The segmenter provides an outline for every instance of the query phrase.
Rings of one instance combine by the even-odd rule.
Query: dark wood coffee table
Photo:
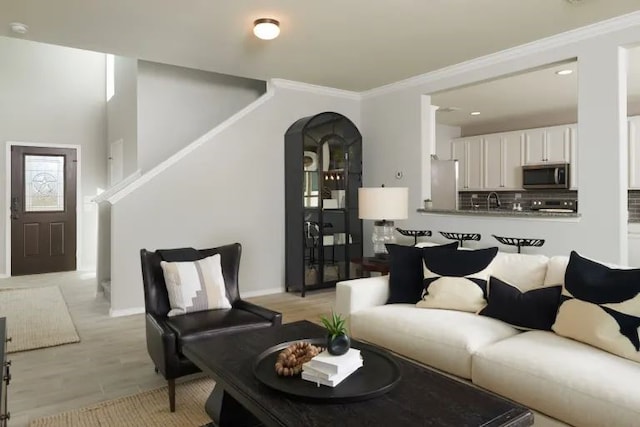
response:
[[[224,335],[184,344],[182,352],[206,373],[216,380],[216,386],[206,404],[206,410],[217,426],[329,426],[338,425],[361,426],[485,426],[489,427],[506,426],[520,427],[533,425],[533,414],[527,408],[408,361],[394,356],[400,368],[402,378],[398,385],[386,394],[364,401],[338,404],[313,402],[290,397],[266,387],[255,378],[252,369],[255,358],[266,349],[278,343],[307,338],[323,337],[324,329],[310,322],[303,321],[276,327]],[[356,348],[367,345],[353,339],[352,345]]]

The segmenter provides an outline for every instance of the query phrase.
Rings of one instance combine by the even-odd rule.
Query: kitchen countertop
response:
[[[494,209],[490,210],[484,209],[460,209],[456,210],[436,209],[425,209],[421,208],[416,211],[425,214],[457,215],[468,216],[478,216],[528,218],[579,218],[581,214],[574,212],[569,213],[565,212],[542,212],[526,210],[520,211],[501,209]]]

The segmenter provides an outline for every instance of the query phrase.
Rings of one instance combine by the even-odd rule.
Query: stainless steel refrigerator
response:
[[[458,210],[458,160],[441,160],[431,158],[431,191],[432,209]]]

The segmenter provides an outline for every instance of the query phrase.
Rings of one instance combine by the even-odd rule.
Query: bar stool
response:
[[[464,233],[448,232],[444,232],[440,231],[439,233],[444,237],[451,240],[458,240],[460,247],[464,247],[463,246],[464,241],[479,241],[481,238],[481,234],[475,233]]]
[[[396,229],[401,235],[410,237],[414,237],[414,246],[416,245],[418,241],[418,237],[428,237],[432,236],[432,232],[429,230],[408,230],[397,228]]]
[[[526,238],[500,237],[501,236],[492,235],[497,241],[505,245],[513,246],[517,246],[517,253],[521,253],[521,247],[540,247],[544,245],[545,241],[544,239]]]

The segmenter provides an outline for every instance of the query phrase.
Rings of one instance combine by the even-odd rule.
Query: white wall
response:
[[[288,88],[281,85],[276,87],[247,109],[248,113],[231,125],[206,138],[206,142],[123,198],[112,205],[112,260],[111,306],[113,314],[126,314],[141,309],[144,304],[140,267],[139,250],[190,246],[202,248],[237,242],[244,245],[240,273],[240,290],[243,295],[284,290],[284,134],[290,125],[300,118],[326,111],[334,111],[349,117],[356,125],[360,125],[360,104],[357,97],[326,94]]]
[[[493,244],[490,234],[518,233],[516,236],[546,238],[547,242],[542,251],[552,254],[567,254],[572,248],[599,259],[624,264],[627,256],[626,198],[622,196],[626,188],[626,131],[623,126],[626,114],[626,97],[618,67],[618,46],[629,45],[640,41],[640,14],[622,20],[618,30],[612,30],[613,25],[605,25],[584,30],[578,35],[557,37],[438,71],[406,82],[393,88],[385,88],[366,94],[362,105],[363,129],[368,149],[364,151],[365,186],[391,180],[400,163],[405,171],[403,183],[410,188],[410,207],[418,208],[421,198],[421,161],[419,154],[422,150],[421,99],[424,95],[518,72],[577,56],[580,65],[578,105],[579,109],[578,132],[581,137],[578,157],[580,188],[580,221],[576,223],[477,219],[455,216],[438,219],[413,212],[400,226],[407,228],[479,232],[485,236],[486,245]],[[594,173],[603,169],[611,173]]]
[[[265,82],[220,74],[143,61],[138,61],[138,104],[138,127],[137,150],[138,166],[143,172],[150,169],[202,135],[263,94],[266,89]]]
[[[114,84],[115,89],[114,96],[107,102],[107,120],[108,124],[107,143],[110,144],[119,140],[123,139],[123,178],[137,171],[137,113],[137,90],[138,60],[119,56],[114,56]]]
[[[456,126],[452,126],[441,124],[436,124],[436,155],[442,160],[447,160],[451,159],[451,146],[450,141],[461,136],[461,128]]]
[[[9,38],[0,37],[0,140],[2,144],[0,151],[0,164],[5,165],[6,141],[57,144],[72,144],[81,146],[81,200],[86,201],[96,194],[98,188],[104,188],[106,183],[106,142],[105,58],[103,54]],[[95,204],[86,202],[78,205],[82,252],[78,253],[77,268],[92,269],[96,263],[96,236],[97,210]],[[8,215],[5,200],[6,183],[4,171],[0,179],[0,237],[6,242],[5,228]],[[7,272],[5,246],[0,244],[0,271]]]

